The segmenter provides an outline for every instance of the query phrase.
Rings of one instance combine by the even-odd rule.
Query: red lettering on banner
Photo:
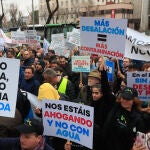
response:
[[[74,116],[66,114],[63,114],[59,112],[51,112],[45,111],[44,113],[44,117],[54,118],[59,119],[67,120],[72,122],[80,124],[85,125],[88,127],[91,127],[93,124],[91,120],[86,120],[86,119],[82,117]]]

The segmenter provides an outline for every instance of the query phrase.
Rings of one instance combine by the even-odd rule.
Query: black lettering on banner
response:
[[[0,63],[0,68],[1,70],[5,70],[7,68],[7,64],[5,62],[1,62],[3,63]]]
[[[107,35],[103,34],[98,34],[97,36],[97,40],[100,41],[106,41]]]

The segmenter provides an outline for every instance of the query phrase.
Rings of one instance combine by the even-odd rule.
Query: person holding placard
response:
[[[136,136],[137,131],[139,131],[145,133],[150,130],[150,126],[148,126],[150,118],[150,116],[147,114],[143,114],[138,107],[137,103],[136,102],[137,92],[134,91],[136,90],[130,87],[127,87],[123,89],[121,94],[121,98],[120,102],[115,105],[110,112],[104,124],[103,133],[104,140],[105,146],[105,150],[131,150],[133,146],[134,141]]]

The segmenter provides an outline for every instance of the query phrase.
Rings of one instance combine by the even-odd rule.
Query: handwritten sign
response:
[[[77,72],[90,72],[90,56],[72,56],[72,71]]]

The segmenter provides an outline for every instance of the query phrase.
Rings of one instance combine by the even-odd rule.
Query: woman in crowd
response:
[[[135,89],[128,87],[127,87],[123,89],[121,94],[121,98],[120,102],[115,105],[109,114],[106,121],[104,125],[103,136],[104,136],[105,150],[131,150],[133,146],[134,141],[136,136],[137,131],[139,131],[145,133],[150,130],[150,126],[148,126],[150,118],[149,114],[146,114],[142,112],[139,109],[139,105],[138,105],[136,97],[137,97],[137,92],[135,92]]]

